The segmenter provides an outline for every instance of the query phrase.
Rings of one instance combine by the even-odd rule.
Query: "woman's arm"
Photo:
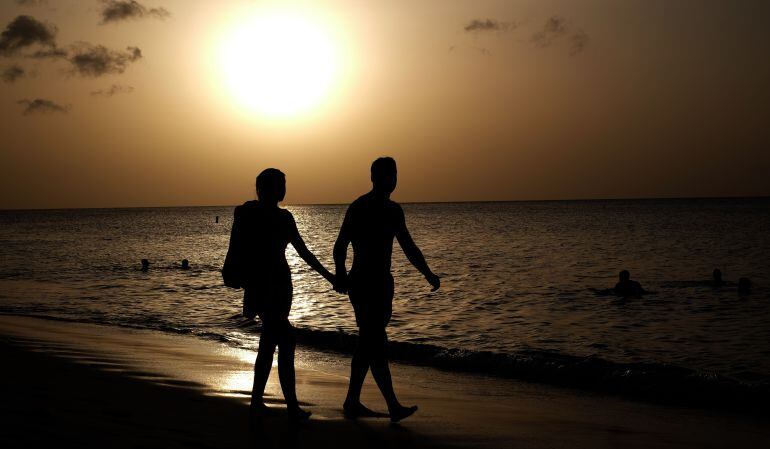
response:
[[[312,268],[320,274],[331,283],[334,284],[334,277],[331,272],[328,271],[308,248],[300,235],[293,216],[291,216],[292,237],[291,242],[300,257]]]

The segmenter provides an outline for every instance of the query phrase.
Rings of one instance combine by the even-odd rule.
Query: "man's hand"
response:
[[[339,293],[343,294],[347,294],[348,290],[348,278],[347,273],[337,273],[334,279],[334,290]]]
[[[440,285],[440,278],[432,272],[425,276],[427,281],[429,282],[432,287],[431,292],[435,291],[439,289]]]

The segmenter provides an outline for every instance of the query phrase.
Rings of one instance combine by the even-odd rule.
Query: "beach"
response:
[[[283,412],[282,398],[275,368],[268,383],[267,401],[275,413],[258,420],[249,417],[247,408],[254,353],[189,336],[170,335],[159,332],[14,316],[1,316],[0,339],[4,356],[2,417],[5,429],[0,442],[3,447],[29,447],[41,444],[67,444],[82,447],[350,447],[532,447],[761,447],[770,444],[770,419],[765,416],[647,404],[566,389],[399,364],[393,366],[395,386],[404,404],[419,404],[418,414],[395,426],[385,418],[370,418],[353,421],[342,418],[341,405],[346,389],[346,357],[298,347],[297,384],[299,398],[313,415],[309,421],[291,425]],[[364,403],[382,412],[385,406],[369,377],[362,398]]]

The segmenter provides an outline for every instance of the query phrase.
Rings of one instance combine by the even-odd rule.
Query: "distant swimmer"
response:
[[[188,259],[183,259],[181,262],[181,269],[184,270],[189,270],[190,268]]]
[[[738,291],[740,295],[747,295],[750,293],[751,289],[751,282],[748,278],[744,277],[743,277],[739,279],[738,284]]]
[[[722,278],[722,273],[720,269],[716,268],[713,271],[712,275],[713,279],[712,282],[713,286],[718,287],[724,286],[724,282]]]
[[[150,269],[149,268],[150,263],[148,259],[141,259],[141,271],[146,272]]]
[[[646,292],[639,283],[630,279],[630,273],[626,270],[622,270],[619,274],[619,282],[615,285],[614,290],[615,295],[625,297],[640,296]]]

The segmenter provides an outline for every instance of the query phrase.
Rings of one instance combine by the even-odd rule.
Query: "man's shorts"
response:
[[[391,319],[392,311],[392,304],[394,293],[394,285],[392,276],[388,273],[386,276],[373,279],[360,276],[355,277],[351,275],[350,285],[348,294],[355,313],[356,322],[359,328],[385,328]]]

